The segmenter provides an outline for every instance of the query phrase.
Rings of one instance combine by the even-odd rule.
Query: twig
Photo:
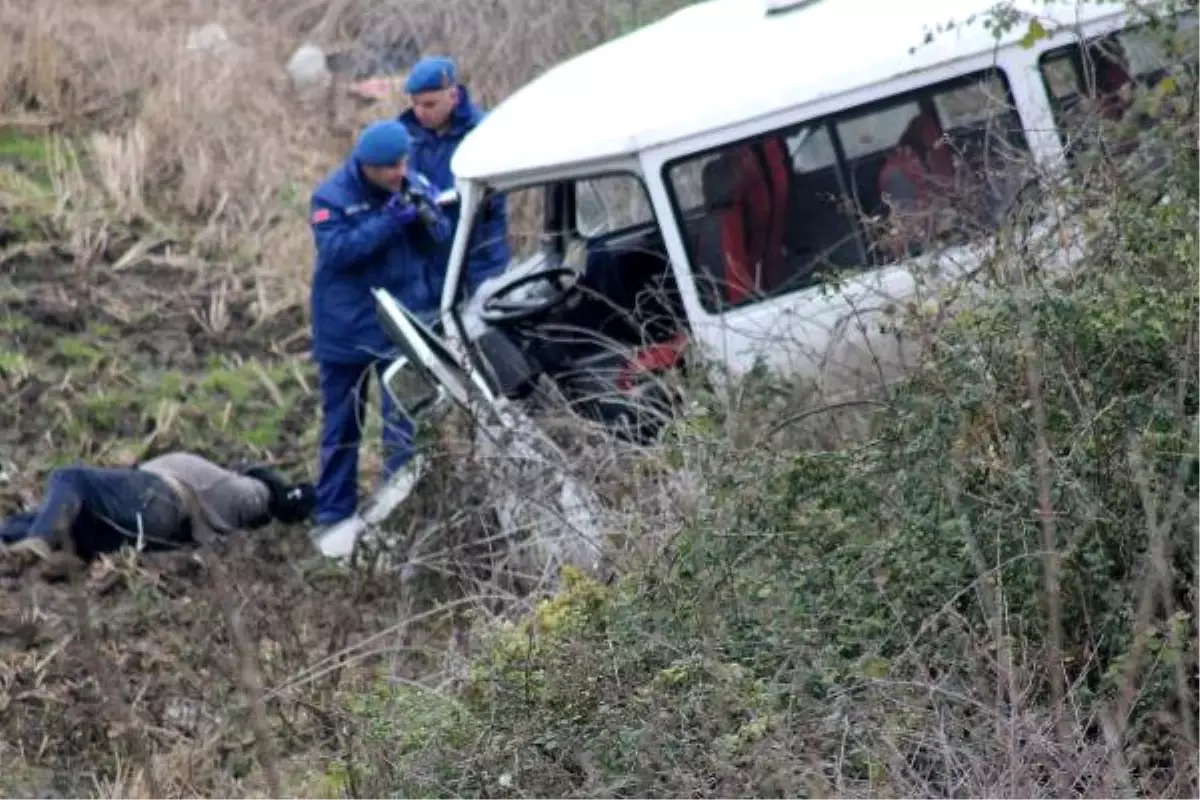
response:
[[[1170,588],[1172,578],[1168,555],[1168,530],[1188,499],[1184,490],[1187,472],[1191,469],[1191,454],[1181,457],[1169,505],[1160,518],[1158,507],[1150,487],[1150,480],[1140,441],[1135,438],[1129,444],[1130,465],[1145,515],[1149,541],[1149,573],[1141,588],[1135,618],[1135,636],[1113,721],[1118,735],[1123,737],[1133,705],[1141,687],[1139,679],[1141,667],[1152,629],[1151,620],[1154,610],[1155,589],[1158,589],[1164,617],[1169,620],[1173,614],[1174,604]],[[1183,675],[1177,681],[1181,715],[1186,715],[1192,703],[1187,677]],[[1194,753],[1196,743],[1190,724],[1185,735]],[[1192,434],[1196,435],[1196,424],[1194,420]]]
[[[210,536],[196,537],[201,540],[201,548],[212,574],[215,593],[239,658],[238,680],[250,706],[250,719],[260,763],[263,768],[269,794],[273,797],[283,797],[277,756],[266,720],[263,681],[257,664],[256,653],[251,646],[243,625],[232,600],[232,583],[223,565],[211,545]]]
[[[144,770],[147,787],[151,796],[158,797],[163,796],[155,775],[149,747],[136,735],[137,727],[133,711],[129,704],[122,702],[122,694],[111,667],[111,663],[101,652],[90,616],[90,606],[84,587],[84,565],[76,552],[73,538],[68,534],[60,537],[61,555],[67,558],[69,584],[71,588],[71,597],[78,617],[80,643],[86,651],[88,660],[94,667],[97,679],[100,684],[104,702],[110,712],[110,717],[122,728],[120,732]]]
[[[820,414],[843,409],[868,406],[880,408],[890,407],[889,402],[864,399],[860,399],[824,405],[816,408],[808,409],[789,415],[772,426],[763,434],[759,438],[758,443],[769,438],[785,428],[798,423],[810,417]]]
[[[1031,310],[1026,293],[1028,285],[1017,290],[1021,313],[1022,349],[1032,413],[1037,481],[1037,510],[1041,533],[1041,548],[1043,552],[1043,589],[1047,628],[1047,647],[1046,666],[1050,676],[1053,705],[1052,712],[1059,745],[1066,748],[1070,736],[1064,712],[1066,695],[1065,677],[1063,670],[1063,642],[1060,577],[1062,557],[1057,548],[1057,535],[1052,497],[1054,478],[1047,432],[1047,416],[1043,380],[1043,358],[1032,329]]]

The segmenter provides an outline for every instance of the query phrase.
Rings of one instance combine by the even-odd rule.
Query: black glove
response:
[[[265,466],[257,465],[243,469],[242,474],[260,481],[268,487],[270,493],[269,510],[273,517],[284,523],[293,523],[302,521],[310,515],[315,505],[315,491],[312,484],[306,482],[294,484],[289,484],[278,471]]]
[[[419,209],[412,203],[410,199],[402,194],[395,194],[389,200],[384,208],[385,212],[391,216],[396,222],[402,226],[407,225],[419,217]]]
[[[432,193],[433,187],[424,181],[412,180],[406,178],[401,191],[401,195],[408,204],[410,204],[416,215],[427,226],[434,226],[437,222],[437,213],[434,208],[435,202]]]

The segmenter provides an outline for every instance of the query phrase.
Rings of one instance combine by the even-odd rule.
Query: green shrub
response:
[[[1196,287],[1199,278],[1195,207],[1174,203],[1153,208],[1095,250],[1092,263],[1068,283],[994,292],[948,324],[924,365],[895,391],[869,442],[831,452],[728,451],[710,476],[708,509],[675,544],[668,563],[653,564],[607,588],[570,574],[560,595],[527,620],[491,636],[474,667],[457,726],[443,727],[393,773],[388,789],[445,796],[722,796],[752,794],[981,793],[1012,785],[1032,795],[1097,792],[1119,780],[1145,794],[1195,783],[1195,766],[1182,748],[1194,705],[1195,589],[1196,516],[1177,500],[1196,497]],[[1125,713],[1122,770],[1110,769],[1101,720]],[[412,775],[439,775],[437,784],[412,782]],[[1121,706],[1132,684],[1136,702]]]

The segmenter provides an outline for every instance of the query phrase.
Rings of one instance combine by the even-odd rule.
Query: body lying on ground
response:
[[[174,549],[211,540],[211,536],[262,527],[273,519],[286,523],[303,522],[311,512],[314,500],[313,486],[308,483],[291,483],[271,467],[252,466],[239,471],[228,469],[190,452],[171,452],[129,468],[108,468],[80,465],[55,469],[47,479],[46,493],[39,507],[0,521],[0,543],[9,554],[49,560],[55,551],[72,553],[86,562],[130,544],[140,550]]]

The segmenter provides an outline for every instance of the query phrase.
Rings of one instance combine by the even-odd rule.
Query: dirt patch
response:
[[[303,309],[292,309],[263,320],[254,313],[255,292],[217,267],[142,262],[126,267],[116,264],[86,265],[48,253],[38,258],[13,258],[0,285],[0,389],[7,400],[0,409],[0,459],[12,462],[15,488],[0,489],[0,506],[10,493],[37,483],[46,469],[66,458],[108,459],[119,451],[136,459],[170,447],[193,446],[222,461],[250,458],[305,463],[303,439],[316,423],[315,380],[305,353],[308,339]]]
[[[55,790],[77,794],[121,774],[120,758],[148,759],[186,747],[201,766],[188,786],[174,789],[195,794],[221,792],[221,780],[234,781],[250,774],[252,744],[245,696],[240,687],[238,653],[224,624],[217,599],[222,590],[236,597],[241,622],[254,646],[268,696],[267,723],[287,751],[321,747],[333,733],[334,719],[322,720],[317,704],[361,672],[361,663],[307,677],[305,667],[389,625],[381,599],[394,595],[394,581],[387,577],[304,569],[310,554],[305,540],[274,529],[253,539],[230,539],[216,554],[229,572],[230,586],[222,587],[197,553],[145,554],[135,562],[129,555],[94,563],[78,595],[74,585],[33,580],[29,575],[0,579],[0,742],[5,763],[26,763],[41,771]]]

